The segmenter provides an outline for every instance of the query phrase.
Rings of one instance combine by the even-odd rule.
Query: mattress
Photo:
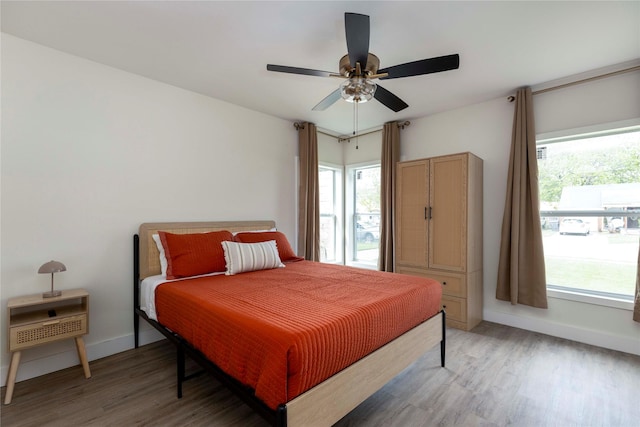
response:
[[[188,279],[175,279],[169,280],[163,275],[154,275],[141,280],[139,291],[139,305],[141,310],[145,312],[150,319],[157,321],[157,317],[155,305],[155,291],[158,286],[164,283],[184,280]],[[223,272],[216,272],[189,278],[189,279],[219,275],[223,275]]]
[[[305,261],[286,264],[285,268],[252,272],[232,276],[220,275],[160,283],[155,288],[154,306],[159,323],[180,335],[224,371],[255,391],[255,395],[272,409],[292,399],[436,314],[440,310],[441,286],[437,281],[418,277]]]

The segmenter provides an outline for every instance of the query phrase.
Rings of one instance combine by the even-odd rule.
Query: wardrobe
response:
[[[442,307],[446,313],[448,326],[469,331],[482,320],[483,240],[483,161],[478,157],[469,152],[397,163],[395,268],[395,272],[433,278],[442,284]]]

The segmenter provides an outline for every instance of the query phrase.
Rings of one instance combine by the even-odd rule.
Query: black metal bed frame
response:
[[[166,328],[154,320],[149,318],[145,312],[140,309],[139,298],[140,273],[139,254],[139,235],[135,233],[133,237],[134,267],[133,271],[134,293],[133,297],[134,305],[134,336],[135,348],[139,348],[139,318],[143,319],[166,337],[176,348],[177,397],[182,399],[182,388],[183,382],[202,373],[202,371],[186,375],[186,356],[188,356],[206,371],[217,379],[255,411],[272,425],[278,427],[287,427],[287,412],[286,404],[281,404],[275,411],[255,396],[253,389],[243,384],[223,371],[203,354],[178,334]],[[440,343],[441,361],[441,366],[445,368],[446,330],[446,313],[442,309],[442,339]]]

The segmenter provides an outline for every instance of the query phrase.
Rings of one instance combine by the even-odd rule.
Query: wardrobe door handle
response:
[[[424,210],[424,219],[426,220],[428,219],[427,214],[427,208],[425,205]]]
[[[429,210],[429,218],[431,221],[432,217],[432,208],[430,205]]]

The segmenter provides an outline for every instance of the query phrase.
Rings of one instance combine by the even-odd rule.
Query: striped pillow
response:
[[[222,242],[226,264],[226,275],[231,275],[246,272],[284,267],[284,265],[281,261],[275,240],[256,243],[243,243],[228,241]]]
[[[275,231],[269,231],[267,232],[243,232],[235,234],[233,240],[237,242],[250,243],[262,242],[266,241],[275,240],[281,261],[285,262],[292,261],[299,261],[305,259],[297,256],[285,235],[281,232]]]

